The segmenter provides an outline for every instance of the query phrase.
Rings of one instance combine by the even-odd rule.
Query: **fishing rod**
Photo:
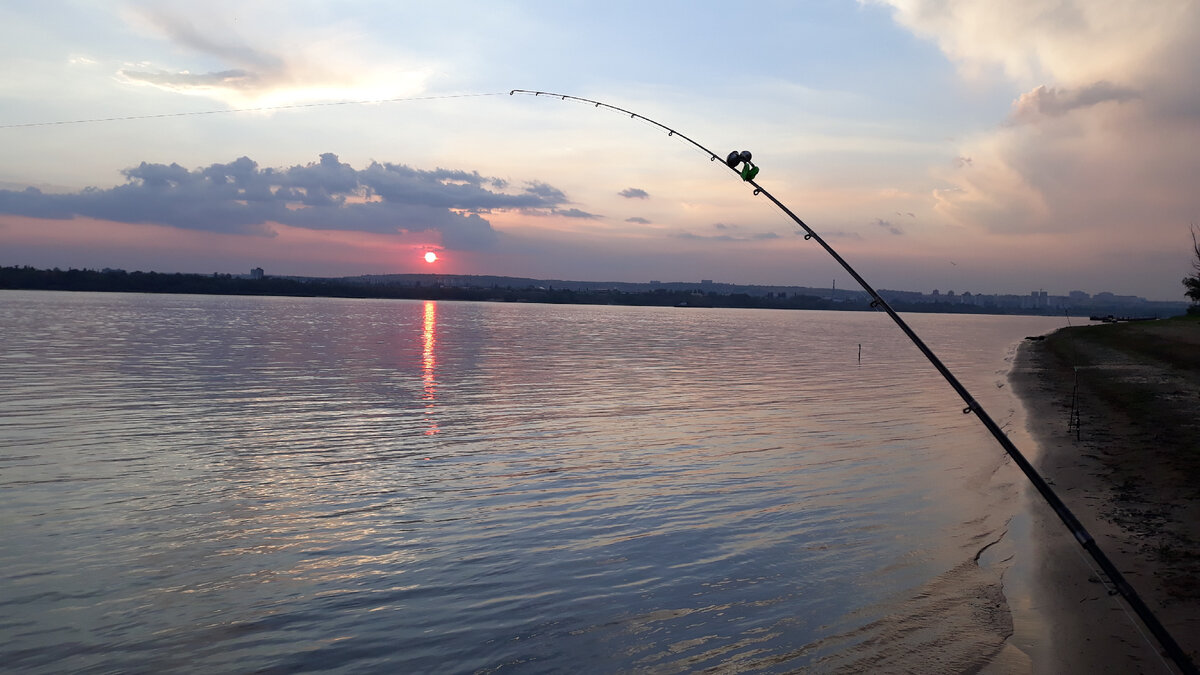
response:
[[[743,150],[730,152],[723,160],[723,164],[755,189],[752,194],[765,196],[805,232],[804,239],[816,241],[871,297],[870,307],[883,310],[937,370],[965,403],[964,414],[974,414],[1021,470],[1107,577],[1115,589],[1127,602],[1178,668],[1187,675],[1200,675],[1200,671],[1098,545],[1090,534],[1034,467],[984,409],[936,355],[873,287],[823,238],[777,198],[755,181],[760,169],[752,161],[752,152]],[[622,113],[655,126],[691,144],[716,161],[721,159],[718,155],[686,135],[642,115],[607,103],[569,95],[531,90],[513,89],[509,93],[579,102]]]

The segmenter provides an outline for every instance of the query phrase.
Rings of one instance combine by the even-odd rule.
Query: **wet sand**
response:
[[[1009,380],[1027,408],[1029,430],[1039,446],[1035,464],[1193,661],[1200,660],[1200,321],[1176,321],[1081,327],[1059,331],[1043,340],[1027,341],[1020,348]],[[1045,618],[1049,649],[1034,658],[1035,672],[1165,672],[1160,658],[1131,627],[1123,608],[1080,558],[1087,557],[1054,514],[1039,502],[1031,525],[1034,553],[1033,586],[1038,589],[1036,612]]]

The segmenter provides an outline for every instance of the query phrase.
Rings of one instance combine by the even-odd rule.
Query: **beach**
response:
[[[1084,326],[1060,330],[1042,339],[1027,340],[1019,350],[1010,378],[1027,411],[1027,424],[1040,449],[1034,463],[1192,660],[1200,656],[1200,445],[1200,322],[1193,317],[1173,320]],[[1081,573],[1080,549],[1049,509],[1037,509],[1031,526],[1037,550],[1033,584],[1042,590],[1037,601],[1054,649],[1040,660],[1045,672],[1163,672],[1163,665],[1147,646],[1117,635],[1112,626],[1127,621],[1100,578]]]

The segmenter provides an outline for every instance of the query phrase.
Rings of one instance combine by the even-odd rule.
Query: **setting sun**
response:
[[[424,260],[428,263],[433,263],[437,261],[438,257],[436,253],[432,251],[424,253]]]

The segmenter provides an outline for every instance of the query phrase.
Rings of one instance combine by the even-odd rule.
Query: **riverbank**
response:
[[[1021,346],[1010,378],[1027,409],[1029,429],[1042,450],[1035,464],[1193,660],[1200,660],[1200,334],[1200,318],[1184,317],[1171,320],[1069,328]],[[1049,509],[1035,509],[1037,584],[1048,592],[1039,599],[1054,653],[1048,672],[1100,668],[1108,672],[1161,672],[1144,646],[1114,635],[1111,626],[1126,621],[1097,578],[1081,572],[1077,546]]]

